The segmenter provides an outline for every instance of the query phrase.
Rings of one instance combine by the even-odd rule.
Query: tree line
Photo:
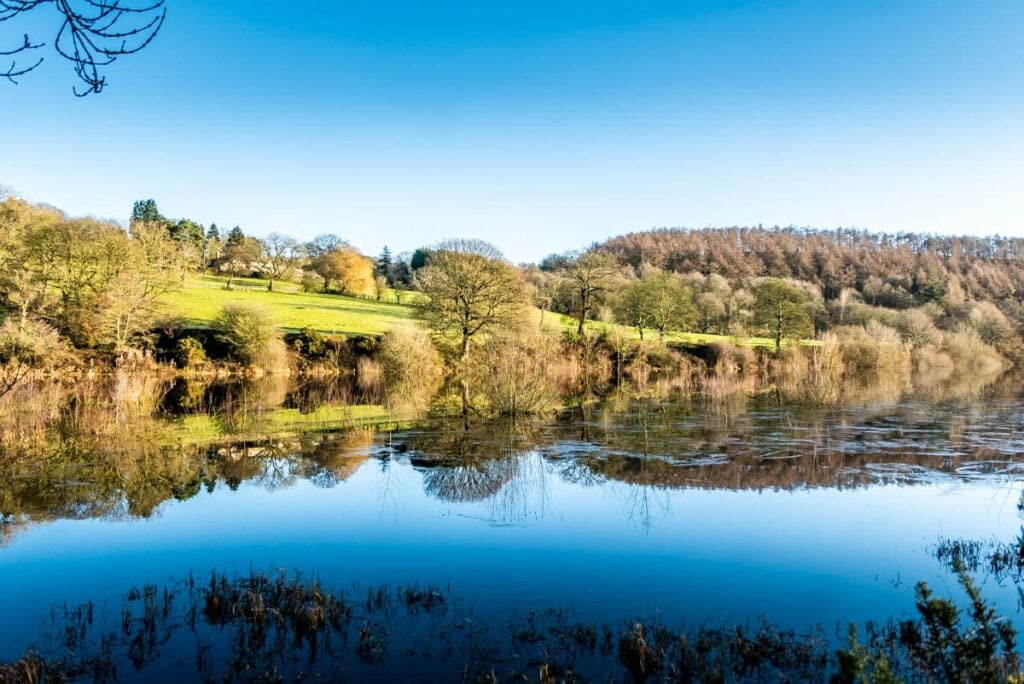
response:
[[[941,348],[943,335],[963,333],[1011,358],[1019,358],[1019,292],[1024,291],[1023,240],[874,235],[860,232],[745,229],[665,230],[627,235],[581,251],[549,256],[537,264],[511,264],[496,247],[477,239],[450,240],[397,255],[387,248],[374,260],[362,254],[339,235],[323,234],[305,243],[280,231],[256,239],[235,226],[229,230],[163,215],[154,200],[136,201],[127,228],[111,222],[70,218],[51,207],[33,205],[13,197],[0,202],[0,304],[6,312],[7,356],[29,356],[34,340],[51,339],[55,332],[75,347],[118,351],[145,344],[157,321],[161,297],[182,286],[188,273],[211,272],[224,276],[224,286],[232,289],[240,278],[258,277],[271,292],[283,281],[297,283],[303,290],[368,297],[417,291],[416,304],[437,345],[454,368],[497,367],[487,359],[470,359],[484,345],[530,365],[546,343],[522,332],[526,328],[542,329],[549,311],[574,319],[567,343],[582,342],[612,324],[634,331],[641,342],[654,335],[663,342],[676,333],[702,332],[738,337],[765,336],[778,353],[787,342],[870,323],[883,328],[913,349]]]

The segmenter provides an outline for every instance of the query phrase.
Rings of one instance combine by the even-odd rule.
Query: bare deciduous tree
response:
[[[521,274],[503,259],[499,251],[487,243],[477,240],[453,240],[441,244],[431,251],[427,265],[422,270],[419,281],[421,289],[426,296],[422,311],[429,325],[440,337],[452,339],[458,346],[458,357],[462,368],[461,375],[463,414],[467,416],[469,408],[469,393],[465,366],[469,355],[471,341],[480,334],[484,334],[520,318],[527,305],[525,286]]]
[[[165,0],[151,0],[144,4],[134,3],[130,0],[0,0],[0,23],[8,22],[39,8],[50,8],[59,13],[60,27],[53,41],[53,47],[59,55],[72,62],[76,75],[84,85],[84,89],[74,88],[77,97],[101,92],[107,81],[101,70],[114,63],[120,57],[137,53],[150,44],[158,34],[166,18]],[[27,33],[15,47],[0,51],[0,57],[10,57],[13,61],[5,68],[0,66],[0,78],[16,84],[18,78],[38,68],[45,59],[37,54],[47,43],[34,41]]]
[[[585,323],[591,312],[609,290],[613,288],[620,275],[620,269],[612,256],[596,251],[590,251],[574,258],[560,273],[564,281],[578,299],[575,303],[577,315],[577,335],[582,338],[585,334]]]
[[[301,254],[301,245],[291,237],[277,232],[272,232],[260,241],[262,248],[265,273],[268,280],[268,291],[272,291],[275,281],[285,279],[292,273]]]

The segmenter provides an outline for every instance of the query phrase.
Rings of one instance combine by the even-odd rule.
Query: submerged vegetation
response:
[[[327,682],[341,676],[408,677],[414,675],[468,681],[584,681],[609,677],[639,681],[751,681],[888,682],[926,680],[986,682],[1006,681],[1020,673],[1015,630],[989,607],[968,575],[962,570],[959,578],[972,606],[968,624],[952,601],[935,597],[924,582],[917,587],[918,617],[867,628],[868,640],[860,644],[856,627],[851,627],[848,647],[831,651],[821,626],[804,635],[767,624],[693,628],[666,625],[663,618],[626,620],[618,625],[581,622],[570,611],[558,609],[518,611],[509,615],[478,615],[446,587],[410,585],[336,591],[314,579],[279,574],[230,576],[214,572],[204,584],[192,578],[164,587],[150,585],[127,592],[120,615],[108,615],[95,604],[55,608],[45,633],[52,636],[12,663],[0,663],[0,681],[15,683],[41,681],[116,680],[129,674],[177,673],[206,681],[297,678]]]

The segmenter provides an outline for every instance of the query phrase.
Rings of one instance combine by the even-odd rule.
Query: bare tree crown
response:
[[[74,92],[79,97],[102,91],[106,84],[103,68],[113,64],[119,57],[136,53],[150,44],[162,28],[166,15],[165,0],[56,0],[0,0],[0,24],[16,19],[33,10],[51,8],[59,13],[60,27],[53,41],[53,47],[59,55],[72,62],[76,75],[85,87],[75,87]],[[0,57],[11,58],[10,65],[0,66],[0,78],[16,84],[18,78],[38,68],[45,59],[37,54],[47,43],[36,41],[26,34],[12,49],[0,49]]]

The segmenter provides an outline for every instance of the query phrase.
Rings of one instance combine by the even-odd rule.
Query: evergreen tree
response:
[[[388,284],[391,285],[393,266],[393,261],[390,249],[385,245],[376,263],[376,276],[385,278]]]
[[[171,236],[180,243],[189,243],[197,248],[201,249],[205,241],[205,232],[202,226],[189,219],[181,219],[170,228]]]
[[[212,223],[209,228],[206,235],[207,239],[211,240],[215,240],[220,241],[220,236],[219,229],[216,223]]]
[[[410,265],[411,270],[416,271],[426,266],[426,264],[430,254],[430,250],[423,248],[418,248],[413,254],[410,260],[409,267]]]
[[[235,226],[228,234],[226,242],[226,247],[233,248],[239,246],[245,241],[245,235],[239,226]]]
[[[131,219],[132,224],[137,222],[158,223],[167,223],[166,218],[159,212],[156,201],[152,199],[140,200],[134,203]]]

